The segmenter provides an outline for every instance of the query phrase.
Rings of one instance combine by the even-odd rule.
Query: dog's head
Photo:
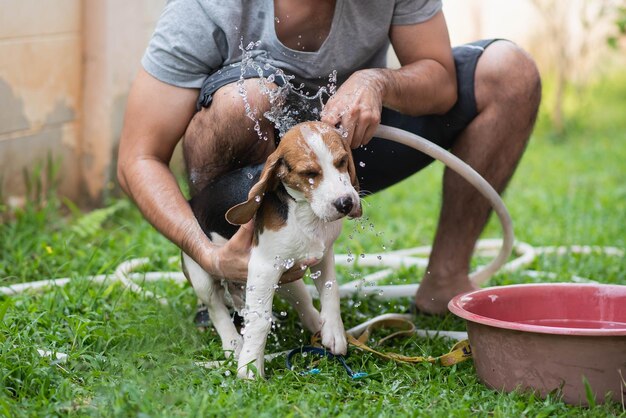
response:
[[[295,126],[285,134],[277,148],[268,158],[259,180],[251,189],[246,201],[233,207],[227,212],[226,217],[230,223],[239,225],[248,222],[254,215],[261,204],[264,194],[282,183],[291,197],[298,201],[306,200],[317,217],[325,221],[334,221],[345,216],[356,217],[361,216],[361,208],[355,167],[349,145],[333,127],[321,122],[306,122]]]

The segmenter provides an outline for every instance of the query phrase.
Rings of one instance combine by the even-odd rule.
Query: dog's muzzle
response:
[[[348,215],[352,210],[354,207],[354,202],[351,196],[346,195],[341,197],[337,199],[333,202],[333,205],[338,212],[344,215]]]

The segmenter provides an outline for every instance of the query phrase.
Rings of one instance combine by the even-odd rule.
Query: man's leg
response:
[[[452,152],[476,170],[499,192],[503,191],[522,155],[534,124],[541,96],[541,88],[539,74],[531,58],[514,44],[506,41],[498,41],[487,48],[478,61],[475,79],[475,92],[478,115],[462,133],[452,148]],[[474,289],[468,278],[470,260],[475,244],[487,221],[491,208],[486,199],[472,186],[450,169],[446,169],[443,182],[443,199],[439,222],[427,270],[415,298],[416,308],[425,313],[446,313],[448,301],[457,294]]]
[[[199,191],[211,180],[220,175],[244,166],[264,162],[267,157],[275,148],[273,126],[262,114],[271,108],[268,99],[260,90],[259,79],[249,79],[244,81],[247,100],[261,129],[262,135],[268,139],[260,139],[255,129],[255,124],[246,113],[244,101],[238,91],[239,87],[236,83],[226,85],[215,92],[210,107],[201,109],[191,121],[183,139],[183,152],[192,195]]]

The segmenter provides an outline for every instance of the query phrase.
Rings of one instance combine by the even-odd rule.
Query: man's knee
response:
[[[497,41],[487,48],[478,62],[476,73],[476,98],[479,110],[496,101],[501,104],[508,103],[525,108],[534,116],[538,108],[541,98],[541,81],[539,72],[535,63],[531,56],[516,44],[506,41]]]
[[[213,95],[210,106],[199,111],[190,123],[187,133],[196,132],[195,125],[205,127],[222,128],[239,130],[243,128],[249,130],[257,122],[261,125],[268,125],[267,121],[262,115],[271,108],[268,96],[269,89],[277,88],[274,84],[269,84],[259,79],[248,79],[240,83],[230,83],[218,89]]]
[[[250,122],[254,119],[262,122],[264,113],[272,108],[269,99],[270,91],[278,88],[275,84],[259,79],[255,78],[244,80],[242,84],[238,82],[225,85],[217,90],[213,95],[213,101],[210,108],[217,108],[217,112],[224,112],[238,119],[245,118]]]
[[[271,108],[267,95],[263,90],[267,84],[261,86],[259,79],[248,79],[241,86],[234,82],[216,90],[210,106],[202,109],[194,116],[185,133],[183,141],[183,152],[189,176],[201,186],[216,176],[245,165],[262,162],[273,149],[273,127],[262,115]]]

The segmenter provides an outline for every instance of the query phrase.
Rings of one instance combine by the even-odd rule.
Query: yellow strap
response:
[[[366,343],[373,331],[378,328],[400,328],[402,329],[378,341],[378,345],[391,338],[401,336],[412,335],[415,331],[415,327],[413,323],[408,320],[397,318],[376,321],[366,328],[364,332],[357,338],[349,334],[346,334],[349,343],[358,348],[391,360],[410,363],[419,363],[423,362],[436,363],[438,362],[445,366],[450,366],[466,360],[471,357],[471,348],[468,340],[458,341],[452,348],[450,352],[439,357],[407,356],[401,354],[390,352],[382,352],[369,347]]]

